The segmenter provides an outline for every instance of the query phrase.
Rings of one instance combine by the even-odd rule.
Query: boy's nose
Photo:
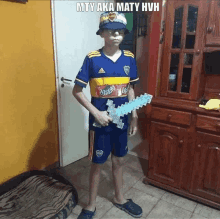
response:
[[[119,31],[116,30],[114,33],[115,35],[119,35]]]

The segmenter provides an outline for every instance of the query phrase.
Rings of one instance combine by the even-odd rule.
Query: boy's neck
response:
[[[111,56],[112,56],[122,51],[120,50],[119,46],[110,46],[106,45],[103,47],[103,51],[106,55]]]

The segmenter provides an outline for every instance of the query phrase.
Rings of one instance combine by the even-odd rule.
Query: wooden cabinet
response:
[[[192,193],[201,197],[220,203],[220,136],[209,134],[202,132],[197,132],[195,152],[194,161],[192,184],[193,183]]]
[[[205,52],[215,50],[220,51],[220,0],[180,0],[167,0],[166,8],[164,41],[161,46],[162,50],[161,55],[158,61],[160,68],[158,67],[156,94],[151,103],[149,151],[149,170],[144,182],[149,183],[215,207],[220,208],[220,112],[204,109],[199,107],[202,98],[206,97],[213,98],[220,95],[220,75],[205,74]],[[153,20],[151,24],[153,27]]]
[[[218,0],[212,0],[209,4],[208,21],[207,27],[206,32],[207,30],[206,39],[206,46],[220,46],[220,1]]]
[[[205,34],[203,30],[205,26],[204,9],[202,1],[193,0],[189,1],[178,1],[172,0],[167,2],[167,14],[165,22],[166,29],[165,30],[164,54],[162,60],[162,69],[161,92],[161,96],[180,98],[194,100],[196,100],[198,96],[199,82],[199,70],[201,67],[202,61],[203,39]]]
[[[186,135],[187,135],[186,129],[180,127],[156,122],[151,122],[151,143],[152,141],[151,147],[149,169],[149,176],[150,178],[168,185],[179,188],[181,175],[181,162],[183,159],[183,150],[185,146],[186,148],[187,143],[187,139]]]

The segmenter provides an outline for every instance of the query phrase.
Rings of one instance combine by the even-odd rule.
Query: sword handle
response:
[[[93,126],[96,127],[101,128],[102,127],[99,123],[95,122],[94,121]]]

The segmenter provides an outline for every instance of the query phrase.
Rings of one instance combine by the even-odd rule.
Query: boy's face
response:
[[[124,35],[124,30],[122,29],[116,30],[104,29],[106,30],[102,30],[100,35],[103,39],[104,38],[106,44],[108,44],[110,46],[119,46],[119,44],[123,41]]]

